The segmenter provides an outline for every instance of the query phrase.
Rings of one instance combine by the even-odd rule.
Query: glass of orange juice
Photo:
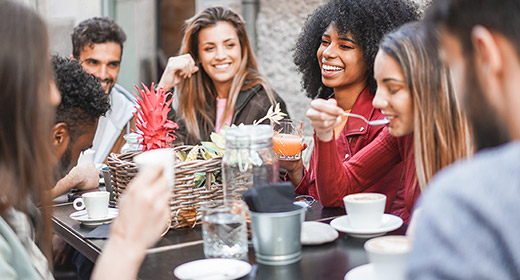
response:
[[[282,120],[277,123],[272,123],[273,131],[274,132],[273,139],[273,149],[278,156],[279,159],[284,160],[298,160],[301,158],[301,154],[303,137],[303,122],[296,120]]]

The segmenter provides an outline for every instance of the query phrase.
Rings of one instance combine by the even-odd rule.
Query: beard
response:
[[[72,154],[71,152],[72,148],[72,144],[70,140],[69,143],[64,153],[60,159],[59,164],[59,172],[60,178],[62,178],[66,176],[68,172],[72,169],[71,162],[72,164]]]
[[[510,137],[507,129],[496,111],[487,100],[476,75],[474,65],[469,65],[466,77],[465,86],[464,100],[463,100],[467,115],[472,128],[474,143],[477,151],[487,148],[498,146],[506,143],[510,141]],[[471,58],[467,58],[466,61],[470,62],[470,64],[473,64]]]

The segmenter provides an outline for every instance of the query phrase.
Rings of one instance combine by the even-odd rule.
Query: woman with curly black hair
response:
[[[338,180],[338,176],[330,172],[332,164],[341,164],[348,161],[359,151],[375,139],[383,130],[383,126],[369,126],[361,119],[343,116],[342,112],[349,112],[361,115],[370,120],[382,118],[381,112],[372,106],[376,85],[373,75],[373,66],[379,43],[384,34],[406,23],[418,19],[417,8],[404,0],[337,0],[329,2],[315,11],[308,19],[298,39],[294,59],[299,71],[303,74],[302,84],[310,98],[320,98],[311,103],[311,108],[307,113],[315,132],[315,145],[311,159],[309,170],[305,170],[301,162],[283,162],[282,166],[287,168],[289,178],[296,186],[296,193],[309,194],[318,198],[318,190],[324,186],[347,184]],[[408,215],[400,213],[404,207],[403,199],[398,194],[403,166],[399,161],[392,170],[372,185],[363,186],[362,192],[379,192],[387,195],[386,211],[402,216],[406,220]],[[342,206],[341,199],[332,201],[322,201],[324,206]]]

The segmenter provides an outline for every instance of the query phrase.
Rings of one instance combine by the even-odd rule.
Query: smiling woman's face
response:
[[[321,70],[322,78],[322,82],[325,86],[333,88],[335,92],[344,88],[348,88],[359,83],[366,83],[367,79],[367,72],[368,68],[365,62],[362,48],[354,40],[350,34],[338,34],[337,29],[331,23],[322,36],[320,45],[317,51],[317,57]]]
[[[199,46],[198,44],[200,62],[205,71],[212,80],[215,86],[230,84],[233,78],[237,73],[241,62],[241,45],[236,30],[230,23],[221,21],[215,25],[202,29],[199,34]]]
[[[376,57],[374,67],[374,74],[377,84],[377,90],[373,102],[373,107],[380,109],[385,116],[391,122],[388,124],[390,134],[396,137],[403,136],[412,133],[413,129],[413,105],[411,95],[401,68],[395,59],[380,50]]]

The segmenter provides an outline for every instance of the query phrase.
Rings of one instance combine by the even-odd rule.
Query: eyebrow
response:
[[[405,82],[398,79],[394,78],[385,78],[381,81],[385,83],[390,82],[394,82],[403,83]]]
[[[357,43],[353,40],[347,37],[339,37],[338,39],[342,41],[346,41],[352,43],[352,44],[356,44]]]
[[[339,37],[338,40],[342,41],[346,41],[357,45],[357,43],[353,40],[347,37]],[[326,37],[326,38],[330,39],[330,36],[329,35],[325,33],[325,34],[322,35],[322,37]]]
[[[233,37],[230,38],[228,38],[223,41],[225,43],[229,42],[230,41],[235,40],[236,42],[237,38]],[[212,45],[210,44],[214,44],[216,43],[209,41],[211,42],[203,42],[202,44],[203,46],[208,44]]]

